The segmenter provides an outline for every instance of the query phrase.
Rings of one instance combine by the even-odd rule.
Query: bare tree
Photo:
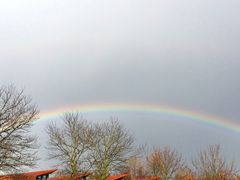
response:
[[[8,86],[4,86],[0,87],[0,171],[9,171],[20,170],[21,168],[28,167],[35,165],[36,159],[35,152],[30,150],[36,149],[36,137],[30,135],[29,131],[33,121],[37,119],[38,109],[37,111],[36,105],[32,104],[31,98],[23,94],[23,90],[19,91],[12,85]]]
[[[67,173],[72,175],[72,177],[76,175],[80,172],[86,171],[88,167],[88,160],[87,156],[90,148],[88,140],[91,136],[91,129],[89,123],[81,118],[78,113],[66,113],[63,117],[64,122],[64,126],[62,128],[57,126],[56,122],[50,123],[47,127],[47,133],[49,137],[49,142],[47,147],[46,147],[49,151],[49,159],[56,159],[60,161],[59,165],[63,168],[63,172]]]
[[[193,160],[193,165],[199,178],[199,179],[210,180],[220,180],[220,179],[224,180],[228,180],[233,179],[236,172],[236,169],[233,161],[231,162],[227,162],[222,156],[221,158],[220,150],[220,146],[218,145],[210,145],[207,150],[200,152],[199,156],[197,159]]]
[[[99,124],[95,124],[94,131],[95,135],[91,142],[92,148],[90,155],[92,160],[92,167],[98,179],[103,180],[107,177],[113,172],[115,173],[120,172],[124,169],[126,169],[126,165],[127,161],[131,155],[133,148],[133,144],[134,140],[133,136],[129,134],[128,130],[123,127],[123,126],[119,124],[118,120],[112,120],[110,121]]]
[[[143,161],[140,157],[136,156],[132,156],[134,157],[130,157],[127,162],[127,171],[129,175],[131,180],[138,179],[145,177],[147,175],[147,171],[146,171],[144,162]]]
[[[136,179],[140,179],[148,176],[149,174],[146,168],[146,164],[145,160],[146,152],[147,145],[145,144],[146,145],[142,145],[137,148],[135,146],[133,153],[133,154],[127,161],[127,168],[125,172],[126,172],[130,175],[128,177],[132,180]]]
[[[165,149],[155,148],[154,148],[152,152],[147,157],[147,164],[148,168],[152,175],[156,176],[160,176],[162,180],[166,180],[173,179],[174,176],[177,171],[185,167],[183,161],[182,156],[177,153],[176,151],[172,150],[168,147],[163,148]]]

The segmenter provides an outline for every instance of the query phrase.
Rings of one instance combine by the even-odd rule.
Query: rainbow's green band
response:
[[[231,130],[240,133],[240,123],[235,120],[235,121],[228,119],[226,119],[212,115],[203,113],[201,112],[192,111],[176,107],[162,105],[150,104],[127,104],[121,103],[113,104],[115,103],[111,104],[96,104],[78,105],[70,106],[63,108],[56,109],[54,110],[41,113],[39,121],[46,119],[50,119],[63,114],[64,113],[73,111],[77,111],[85,113],[92,112],[135,112],[156,113],[165,114],[176,117],[187,118],[197,122],[202,122],[207,124],[216,126]]]

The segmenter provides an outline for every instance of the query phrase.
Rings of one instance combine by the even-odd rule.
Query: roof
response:
[[[56,169],[51,169],[53,170],[46,170],[38,171],[23,173],[16,174],[4,175],[0,176],[0,180],[36,180],[37,175],[38,176],[50,174],[56,171]]]
[[[48,180],[65,180],[70,178],[70,175],[62,175],[64,176],[59,176],[51,178],[48,178]],[[80,178],[84,178],[90,175],[89,173],[81,173],[83,174],[79,174],[73,177],[74,180],[78,180]]]
[[[106,179],[109,180],[118,180],[128,176],[128,174],[120,174],[118,175],[110,176]]]

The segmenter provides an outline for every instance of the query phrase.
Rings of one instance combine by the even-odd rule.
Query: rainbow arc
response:
[[[76,111],[82,112],[82,113],[105,112],[133,112],[150,113],[154,113],[163,114],[175,117],[185,118],[189,119],[193,121],[205,123],[209,125],[217,126],[222,128],[231,130],[239,133],[240,131],[240,122],[233,120],[219,117],[214,115],[208,114],[201,112],[189,110],[177,107],[163,105],[151,104],[141,104],[119,103],[111,103],[109,104],[94,104],[78,105],[74,105],[53,110],[41,113],[39,121],[50,119],[61,115],[67,112]]]

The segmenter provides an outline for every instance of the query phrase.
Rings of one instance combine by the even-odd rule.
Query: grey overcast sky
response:
[[[76,104],[107,103],[119,103],[164,104],[202,112],[233,120],[240,121],[240,86],[239,81],[240,71],[240,10],[240,0],[234,0],[111,0],[14,0],[0,1],[0,85],[12,83],[19,88],[25,88],[25,93],[30,94],[39,107],[40,111],[46,111]],[[182,119],[178,117],[166,117],[162,115],[138,113],[110,113],[98,114],[84,114],[84,117],[90,120],[108,119],[112,115],[116,116],[135,134],[137,142],[160,146],[169,145],[191,158],[195,154],[202,148],[211,143],[220,143],[225,154],[240,161],[240,156],[238,150],[240,146],[239,134],[221,128]],[[40,140],[42,144],[46,143],[44,128],[48,121],[36,123],[37,134],[41,136]],[[39,168],[51,167],[45,159],[46,153],[43,146],[40,155],[42,159],[39,164]]]

